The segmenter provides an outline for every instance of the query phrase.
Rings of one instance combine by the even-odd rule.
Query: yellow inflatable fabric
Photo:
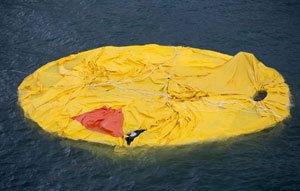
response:
[[[199,142],[220,140],[243,134],[253,133],[272,126],[289,116],[290,104],[289,89],[282,76],[275,70],[267,67],[260,62],[250,53],[242,52],[232,56],[212,51],[178,46],[164,46],[149,44],[150,45],[119,47],[107,46],[68,56],[46,64],[24,79],[18,89],[19,103],[24,110],[26,115],[41,126],[45,130],[63,137],[118,146],[132,147],[146,145],[150,146],[190,144]],[[117,137],[90,130],[71,117],[103,107],[121,110],[124,116],[123,127],[124,137]],[[130,133],[138,131],[143,130],[129,145],[126,141]],[[264,93],[263,98],[255,98],[256,93]]]

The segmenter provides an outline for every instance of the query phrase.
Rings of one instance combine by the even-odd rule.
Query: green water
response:
[[[299,107],[300,93],[300,3],[296,1],[247,0],[243,1],[207,0],[199,1],[177,0],[134,0],[128,1],[106,0],[99,1],[93,0],[59,0],[55,1],[37,0],[1,0],[0,5],[0,115],[0,190],[73,190],[188,190],[300,190],[300,111]],[[132,150],[114,152],[114,148],[104,145],[64,139],[47,133],[31,121],[26,119],[17,104],[17,87],[26,76],[48,62],[78,52],[106,45],[121,46],[154,43],[164,45],[180,45],[213,50],[233,55],[240,51],[251,52],[266,65],[276,69],[283,75],[290,87],[293,100],[291,118],[273,128],[258,133],[241,136],[220,142],[165,148],[139,148]]]

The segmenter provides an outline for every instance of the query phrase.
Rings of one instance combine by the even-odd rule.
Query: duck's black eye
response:
[[[267,95],[267,91],[263,90],[259,91],[257,91],[253,98],[255,102],[256,101],[262,101]]]
[[[129,136],[124,139],[126,140],[128,145],[130,145],[131,142],[138,136],[143,132],[146,130],[144,129],[140,129],[142,130],[138,130],[134,131],[127,135],[127,136]]]

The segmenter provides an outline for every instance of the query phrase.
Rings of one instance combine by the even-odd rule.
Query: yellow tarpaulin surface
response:
[[[47,131],[64,137],[120,146],[128,146],[124,137],[116,137],[89,130],[76,120],[70,118],[105,106],[122,110],[124,117],[123,130],[125,135],[142,128],[146,130],[133,140],[129,147],[145,145],[176,145],[207,141],[213,141],[248,133],[256,132],[274,125],[289,116],[289,89],[282,76],[275,70],[267,67],[257,60],[252,54],[241,52],[234,56],[227,55],[212,51],[178,46],[162,46],[150,44],[144,46],[110,47],[104,47],[69,56],[46,64],[24,79],[18,89],[20,106],[24,109],[26,115]],[[260,91],[264,91],[268,94],[262,101],[254,101],[254,95]]]

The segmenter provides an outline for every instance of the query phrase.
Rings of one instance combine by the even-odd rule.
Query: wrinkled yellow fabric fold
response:
[[[115,137],[88,130],[78,122],[71,119],[71,117],[105,106],[117,109],[121,108],[124,115],[123,132],[127,134],[139,129],[147,129],[131,143],[130,147],[146,145],[152,146],[159,145],[178,145],[198,142],[219,140],[235,136],[259,131],[274,125],[289,116],[289,89],[283,78],[276,70],[267,67],[257,60],[252,54],[243,52],[231,56],[212,51],[178,46],[162,46],[152,44],[141,46],[114,47],[110,46],[91,50],[62,58],[44,65],[32,74],[26,77],[18,89],[19,103],[24,110],[26,115],[47,131],[69,139],[81,140],[119,146],[127,146],[125,138]],[[254,101],[253,96],[259,91],[266,91],[267,95],[262,101]]]

